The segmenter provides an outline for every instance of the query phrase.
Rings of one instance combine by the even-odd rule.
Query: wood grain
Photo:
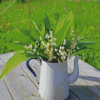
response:
[[[4,81],[4,78],[0,80],[0,100],[12,100],[12,98],[10,94]],[[0,59],[0,75],[3,68],[4,64],[5,65],[3,61]]]
[[[14,69],[11,72],[5,76],[3,80],[0,80],[0,100],[34,100],[42,100],[39,96],[38,92],[39,86],[39,85],[36,80],[32,73],[28,70],[26,66],[26,62],[22,62]],[[100,100],[100,71],[96,69],[88,64],[80,60],[78,61],[79,67],[79,77],[75,83],[70,84],[70,94],[68,98],[64,100]],[[40,75],[40,71],[41,67],[40,63],[36,60],[31,60],[29,64],[33,68],[36,73],[38,77],[38,81],[39,81]],[[0,73],[2,69],[3,69],[4,65],[13,54],[14,53],[7,53],[9,54],[4,54],[0,55]],[[71,73],[73,72],[74,61],[75,57],[74,56],[70,58],[72,59],[68,59],[67,61],[68,65],[68,72]],[[6,96],[1,96],[2,94]],[[5,94],[4,92],[5,90]]]

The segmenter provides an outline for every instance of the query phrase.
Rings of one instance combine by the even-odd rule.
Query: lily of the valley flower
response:
[[[44,45],[45,45],[44,41],[40,42]]]
[[[46,34],[45,38],[49,38],[49,34]]]
[[[63,42],[63,45],[66,45],[66,42]]]
[[[64,45],[66,45],[66,39],[64,39],[63,44]]]
[[[37,49],[33,49],[33,52],[37,51],[35,50]]]
[[[56,52],[59,50],[55,49]]]
[[[52,58],[56,59],[58,57],[55,56]]]
[[[42,40],[42,37],[40,37],[40,40]]]
[[[46,48],[49,48],[50,44],[51,43],[47,43],[46,46]]]
[[[70,47],[70,49],[74,49],[76,46],[76,44],[71,44]]]
[[[64,46],[60,46],[60,49],[64,49]]]
[[[32,49],[32,44],[28,46],[27,45],[23,46],[27,49],[30,49],[28,48]]]
[[[79,37],[76,39],[80,40],[80,37]]]
[[[79,47],[75,48],[78,49],[79,49]]]
[[[72,38],[73,41],[75,38]]]
[[[44,41],[43,42],[42,37],[40,37],[41,43],[40,45],[40,42],[36,41],[35,43],[36,43],[34,50],[33,48],[33,53],[35,53],[37,49],[37,47],[41,47],[40,48],[42,47],[44,51],[43,51],[45,55],[49,56],[48,57],[48,61],[52,61],[53,59],[57,59],[58,63],[62,62],[66,62],[65,61],[69,55],[69,59],[71,57],[73,52],[75,52],[77,51],[75,50],[80,48],[75,46],[77,46],[77,41],[75,41],[75,34],[74,36],[71,40],[70,38],[71,42],[70,40],[70,44],[69,48],[66,49],[68,50],[65,50],[66,46],[65,47],[66,43],[66,39],[64,39],[62,43],[64,43],[60,46],[58,48],[56,42],[57,38],[53,38],[53,31],[50,31],[50,34],[46,34],[45,37],[47,41],[45,44]],[[24,47],[28,48],[32,49],[32,45],[28,45],[30,46],[26,46]],[[79,40],[80,40],[80,37],[76,38]],[[39,53],[36,54],[39,55]],[[82,36],[81,39],[83,38]]]
[[[56,42],[54,42],[53,45],[57,46]]]
[[[50,39],[50,43],[51,42],[54,40]]]
[[[54,42],[55,41],[58,39],[54,38]]]
[[[35,45],[35,48],[37,48],[37,45]]]
[[[50,34],[53,34],[53,31],[50,31]]]
[[[74,32],[74,30],[71,31]]]

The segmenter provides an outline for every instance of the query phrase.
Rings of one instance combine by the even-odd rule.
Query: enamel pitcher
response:
[[[69,84],[72,83],[77,80],[77,79],[79,75],[78,60],[81,57],[83,57],[79,55],[75,58],[74,63],[74,70],[72,74],[68,75],[67,68],[67,59],[66,62],[57,63],[53,63],[45,61],[40,57],[41,61],[40,59],[41,63],[40,77],[39,90],[39,96],[44,100],[63,100],[67,98],[68,98],[69,94]],[[37,78],[37,75],[36,74],[30,66],[29,63],[30,60],[34,58],[32,58],[26,61],[27,68],[31,71],[33,75]]]

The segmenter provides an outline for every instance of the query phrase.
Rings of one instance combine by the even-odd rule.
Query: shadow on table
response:
[[[88,80],[96,82],[100,82],[100,77],[87,76],[83,77],[85,76],[80,76],[79,78],[86,80]]]
[[[75,98],[74,100],[100,100],[100,88],[97,88],[100,87],[100,85],[89,86],[89,85],[71,85],[69,87],[70,88],[70,95],[69,95],[69,98],[67,100],[73,100],[73,98]],[[71,94],[71,93],[73,93]],[[72,95],[72,94],[74,94]],[[73,96],[73,95],[75,95]],[[76,97],[75,96],[76,96]]]

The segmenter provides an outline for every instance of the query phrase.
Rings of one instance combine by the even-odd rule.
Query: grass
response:
[[[7,42],[9,43],[13,41],[14,41],[13,35],[10,40],[7,40],[8,35],[11,33],[16,34],[16,37],[19,32],[18,27],[19,28],[29,30],[33,27],[33,23],[32,25],[31,20],[33,20],[37,23],[39,24],[44,17],[47,12],[50,13],[51,16],[56,18],[61,16],[62,14],[66,14],[70,11],[72,11],[74,15],[74,21],[75,27],[74,32],[76,35],[83,36],[83,38],[87,38],[86,39],[99,41],[100,39],[100,1],[98,0],[97,1],[97,2],[93,0],[90,0],[90,2],[85,2],[85,0],[79,0],[81,1],[74,0],[68,1],[70,0],[46,0],[41,2],[38,0],[30,3],[28,2],[21,4],[23,3],[14,3],[1,15],[0,16],[0,53],[4,53],[13,51],[16,49],[12,48],[8,49],[9,48],[8,45],[4,44]],[[90,46],[88,47],[94,48],[89,50],[90,49],[80,51],[76,53],[74,53],[75,57],[77,54],[84,56],[80,59],[95,67],[100,70],[100,55],[99,57],[100,51],[100,44],[98,43]],[[10,0],[0,4],[0,12],[3,12],[6,7],[11,3],[11,0]],[[19,37],[17,38],[21,38],[23,37]],[[16,28],[17,26],[18,28]]]

